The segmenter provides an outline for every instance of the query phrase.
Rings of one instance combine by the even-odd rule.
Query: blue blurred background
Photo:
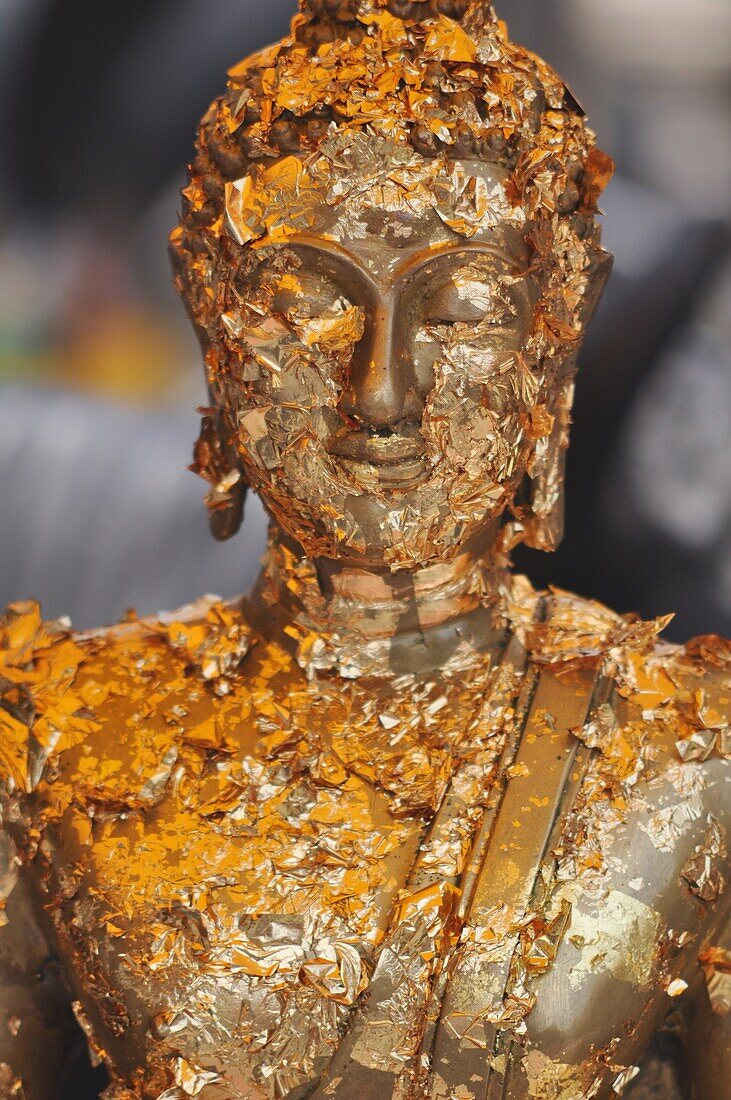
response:
[[[286,31],[295,0],[0,0],[0,140],[7,153],[0,161],[0,602],[29,597],[41,599],[47,616],[69,614],[79,628],[115,620],[131,605],[143,613],[180,604],[206,591],[232,596],[251,583],[263,545],[265,524],[259,505],[251,502],[241,536],[221,548],[208,535],[200,484],[186,469],[198,425],[195,407],[205,401],[198,351],[171,284],[165,251],[197,119],[221,88],[230,64]],[[717,0],[503,0],[501,11],[516,38],[546,56],[572,87],[620,169],[605,199],[607,245],[618,257],[615,272],[583,358],[570,469],[567,540],[557,556],[521,553],[519,563],[538,583],[552,582],[647,616],[676,610],[675,638],[712,630],[731,635],[731,356],[729,225],[731,218],[731,3]]]

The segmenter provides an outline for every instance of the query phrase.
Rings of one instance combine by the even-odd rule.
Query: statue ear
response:
[[[564,533],[565,505],[564,486],[568,443],[574,392],[574,385],[569,382],[562,392],[556,407],[552,411],[554,418],[553,428],[549,437],[539,441],[531,472],[524,478],[523,499],[517,510],[523,529],[522,542],[529,547],[547,552],[555,551],[561,543]]]
[[[213,506],[209,505],[209,521],[211,532],[217,541],[222,542],[229,540],[238,533],[243,522],[244,514],[245,500],[248,488],[240,475],[239,480],[228,492],[229,501]]]
[[[562,541],[564,531],[565,509],[564,481],[575,385],[570,380],[575,370],[578,351],[574,351],[565,365],[567,380],[552,413],[555,421],[550,437],[539,442],[532,471],[524,480],[523,499],[516,509],[523,526],[522,542],[529,547],[549,552],[556,550]],[[614,257],[604,249],[596,249],[589,273],[589,285],[579,313],[583,331],[588,326],[597,308],[613,266]]]
[[[591,321],[603,295],[608,280],[614,266],[614,256],[604,249],[598,248],[594,253],[588,273],[588,288],[580,307],[579,316],[583,334]]]
[[[237,534],[243,521],[245,500],[248,488],[230,434],[225,431],[225,419],[217,409],[204,408],[199,410],[203,415],[201,431],[194,449],[194,463],[188,468],[209,482],[210,488],[206,498],[211,531],[216,541],[226,541]]]

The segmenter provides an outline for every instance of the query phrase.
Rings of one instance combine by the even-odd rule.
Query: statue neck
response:
[[[497,526],[478,548],[466,551],[453,561],[396,573],[324,559],[310,559],[273,525],[261,575],[247,603],[247,611],[259,632],[293,650],[307,674],[335,670],[345,677],[399,675],[469,665],[484,658],[484,654],[500,644],[504,635],[503,604],[510,578],[507,561],[498,553]]]

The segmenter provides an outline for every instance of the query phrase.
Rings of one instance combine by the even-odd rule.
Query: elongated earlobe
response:
[[[551,552],[557,549],[563,539],[565,515],[565,469],[574,394],[574,384],[566,384],[559,401],[552,411],[553,423],[551,434],[538,442],[532,466],[524,481],[520,500],[514,510],[520,526],[517,530],[522,532],[517,540],[534,549]]]
[[[528,484],[528,502],[526,510],[524,543],[529,547],[547,552],[554,552],[563,540],[565,520],[565,500],[564,487],[566,456],[566,446],[551,438],[545,457],[538,464]]]
[[[239,532],[243,522],[245,501],[247,490],[246,484],[242,479],[228,492],[229,502],[210,507],[209,518],[210,529],[215,539],[220,542],[229,540]]]
[[[514,511],[522,530],[519,540],[531,548],[549,552],[555,551],[563,539],[565,523],[565,471],[574,396],[574,383],[566,383],[556,406],[552,411],[554,422],[551,435],[539,443],[530,474],[526,475],[521,499]],[[610,253],[600,249],[594,255],[588,277],[588,287],[579,314],[583,331],[587,327],[598,305],[612,269],[613,259]],[[578,351],[568,360],[565,369],[569,379],[575,374]]]
[[[210,489],[205,499],[208,510],[211,531],[216,541],[226,541],[237,534],[243,522],[246,493],[248,488],[233,448],[224,430],[223,419],[217,409],[200,409],[203,415],[201,431],[194,449],[194,462],[189,468],[209,483]]]

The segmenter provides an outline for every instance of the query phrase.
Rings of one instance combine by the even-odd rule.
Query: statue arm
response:
[[[722,938],[703,952],[701,956],[702,971],[693,996],[686,1008],[686,1035],[685,1054],[686,1072],[691,1100],[727,1100],[731,1073],[731,920]]]
[[[0,1097],[17,1097],[21,1100],[59,1100],[67,1057],[73,1045],[76,1028],[63,978],[38,921],[29,884],[22,877],[10,895],[5,911],[6,922],[0,930]]]
[[[731,915],[729,843],[731,836],[731,807],[728,796],[729,764],[717,748],[702,766],[705,808],[718,826],[723,840],[722,848],[710,862],[715,868],[721,883],[717,896],[707,910],[707,924],[700,945],[697,976],[691,987],[684,1009],[686,1038],[685,1065],[689,1096],[694,1100],[727,1100],[731,1076]],[[731,723],[731,661],[721,671],[707,670],[702,678],[688,685],[691,691],[702,691],[702,696],[719,728]],[[719,645],[718,639],[701,639],[694,645],[705,644]],[[731,647],[725,642],[725,652],[731,652]]]

